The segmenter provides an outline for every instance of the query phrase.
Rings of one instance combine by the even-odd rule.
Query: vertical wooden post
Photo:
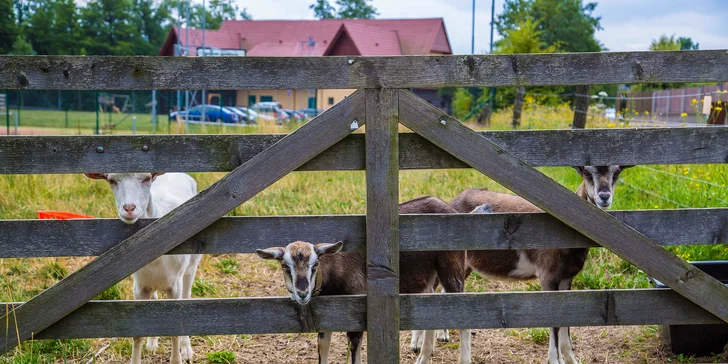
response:
[[[581,129],[585,128],[588,109],[589,99],[589,85],[581,85],[576,87],[574,103],[574,115],[572,124],[572,128],[577,129]]]
[[[367,202],[366,206],[367,256],[367,321],[368,363],[399,363],[399,246],[398,179],[399,166],[398,133],[399,112],[397,90],[388,89],[380,90],[367,89],[366,94],[366,182]]]
[[[520,125],[521,116],[522,112],[524,99],[525,95],[525,87],[521,86],[516,88],[514,103],[514,110],[512,124],[512,129],[517,129]]]

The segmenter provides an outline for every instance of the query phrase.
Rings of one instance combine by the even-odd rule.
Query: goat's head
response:
[[[619,165],[612,165],[610,166],[580,166],[574,167],[583,179],[583,187],[584,191],[587,195],[589,201],[602,209],[608,209],[612,204],[615,185],[622,170],[634,166],[628,165],[621,166]]]
[[[92,179],[99,179],[106,180],[109,184],[115,199],[116,206],[118,214],[122,221],[128,224],[133,224],[139,219],[148,208],[151,197],[151,187],[152,183],[161,173],[84,173],[85,176]]]
[[[296,241],[285,247],[274,247],[256,251],[256,254],[263,259],[273,259],[278,260],[281,264],[287,288],[291,295],[292,299],[300,304],[307,304],[315,293],[319,271],[319,258],[325,255],[332,254],[339,252],[344,244],[340,241],[332,244],[313,244],[300,241]]]

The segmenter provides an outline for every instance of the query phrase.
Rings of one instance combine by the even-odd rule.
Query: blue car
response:
[[[198,105],[193,107],[186,111],[174,112],[170,114],[170,118],[176,118],[178,114],[183,119],[186,115],[189,120],[230,123],[240,123],[240,118],[238,114],[224,107],[219,107],[221,106],[208,104],[206,105]],[[204,118],[202,116],[203,108],[205,113]]]

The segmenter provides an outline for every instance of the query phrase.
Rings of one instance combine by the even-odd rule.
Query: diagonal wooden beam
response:
[[[563,222],[633,264],[724,321],[728,321],[728,287],[664,249],[655,242],[630,227],[623,222],[581,199],[550,178],[426,102],[409,91],[401,90],[399,99],[401,123],[459,159],[526,199]]]
[[[39,294],[21,306],[5,314],[0,320],[4,326],[0,338],[0,351],[4,353],[18,345],[20,341],[28,339],[75,310],[104,290],[128,276],[212,224],[224,215],[345,137],[352,132],[351,123],[355,118],[360,126],[364,124],[364,92],[357,92],[251,159],[190,200],[109,250],[84,267]]]

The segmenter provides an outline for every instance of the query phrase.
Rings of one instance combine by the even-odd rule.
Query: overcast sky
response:
[[[595,14],[602,17],[601,23],[604,30],[597,32],[597,39],[612,51],[647,50],[651,41],[663,34],[691,37],[695,41],[700,43],[700,49],[728,49],[728,32],[723,29],[728,18],[728,11],[725,6],[725,0],[700,0],[696,1],[676,0],[600,0]],[[443,17],[454,54],[471,53],[471,28],[472,6],[471,0],[373,0],[372,3],[380,13],[379,18],[422,18]],[[247,8],[256,20],[273,19],[313,19],[313,13],[308,7],[314,0],[237,0],[241,8]],[[489,50],[491,0],[476,0],[475,53],[483,53]],[[496,0],[496,14],[502,11],[504,0]]]

